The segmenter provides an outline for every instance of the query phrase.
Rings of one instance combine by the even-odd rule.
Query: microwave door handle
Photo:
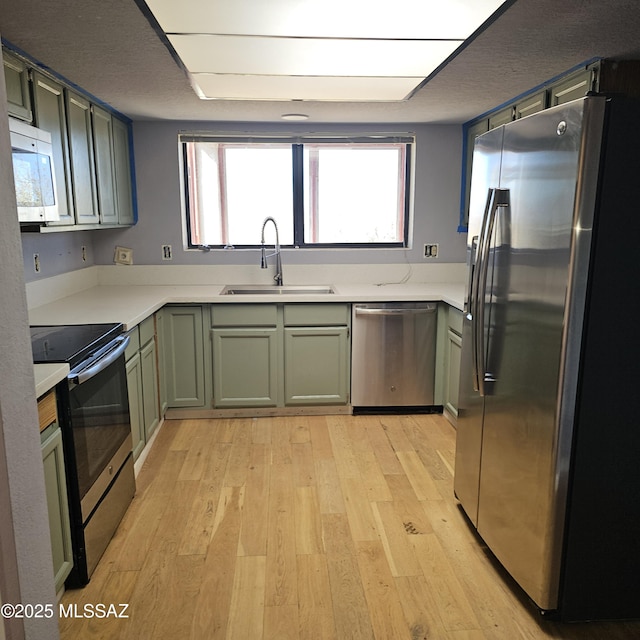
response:
[[[70,372],[67,378],[70,382],[79,385],[89,380],[105,369],[124,353],[130,341],[130,336],[122,336],[113,341],[118,343],[114,348],[110,350],[94,363],[90,366],[80,371],[74,371]]]

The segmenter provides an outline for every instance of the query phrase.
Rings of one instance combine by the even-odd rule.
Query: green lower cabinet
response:
[[[132,446],[134,461],[138,458],[146,443],[144,428],[144,418],[142,380],[142,372],[140,364],[140,353],[135,353],[126,363],[126,369],[129,403],[132,439]]]
[[[445,376],[444,401],[444,408],[453,418],[457,418],[458,410],[459,385],[461,354],[461,345],[462,339],[460,335],[450,329],[449,328],[447,336],[447,347]]]
[[[145,441],[148,441],[160,422],[158,392],[157,367],[155,339],[152,339],[140,349],[140,363],[142,383],[142,390],[144,421],[144,429]]]
[[[203,307],[199,305],[188,306],[168,306],[163,309],[162,346],[163,353],[161,359],[164,365],[163,394],[166,394],[166,403],[169,408],[205,407],[205,357],[203,317]]]
[[[285,327],[284,332],[285,405],[336,405],[348,403],[349,381],[348,327],[340,327]]]
[[[278,331],[275,327],[269,328],[245,327],[247,328],[212,328],[212,347],[214,404],[215,408],[270,407],[278,406]]]
[[[73,562],[66,482],[61,430],[56,423],[52,423],[41,433],[41,445],[43,461],[47,504],[48,510],[55,584],[56,593],[60,591],[73,566]]]

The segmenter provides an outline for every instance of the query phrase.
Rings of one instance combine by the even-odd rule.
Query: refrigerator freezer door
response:
[[[470,197],[470,211],[467,253],[468,274],[464,306],[461,365],[454,487],[455,493],[473,524],[477,526],[478,502],[484,400],[478,393],[474,379],[475,342],[472,338],[473,311],[476,305],[476,284],[478,248],[490,190],[499,187],[503,128],[498,128],[478,138],[475,145]]]
[[[491,307],[485,329],[488,335],[487,360],[493,382],[485,401],[477,530],[508,571],[542,609],[554,609],[557,605],[560,568],[556,542],[563,526],[557,520],[564,512],[558,505],[556,478],[558,389],[560,384],[563,331],[569,278],[576,190],[578,184],[584,101],[562,108],[556,108],[505,126],[501,173],[501,188],[509,190],[510,198],[508,233],[497,240],[494,252],[495,263],[490,288]]]

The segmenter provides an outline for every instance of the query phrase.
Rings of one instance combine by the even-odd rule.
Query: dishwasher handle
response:
[[[436,305],[431,305],[427,307],[408,307],[399,308],[401,307],[389,308],[375,308],[355,307],[355,315],[374,315],[383,316],[406,315],[431,314],[436,313]]]

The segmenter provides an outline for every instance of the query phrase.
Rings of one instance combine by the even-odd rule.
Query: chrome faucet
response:
[[[267,258],[276,255],[276,273],[273,278],[277,286],[283,286],[283,277],[278,229],[277,224],[274,218],[269,216],[264,221],[262,226],[261,241],[262,246],[261,251],[261,269],[267,269]],[[274,248],[274,253],[267,255],[265,248],[265,229],[266,225],[269,221],[273,223],[276,234],[276,242]]]

